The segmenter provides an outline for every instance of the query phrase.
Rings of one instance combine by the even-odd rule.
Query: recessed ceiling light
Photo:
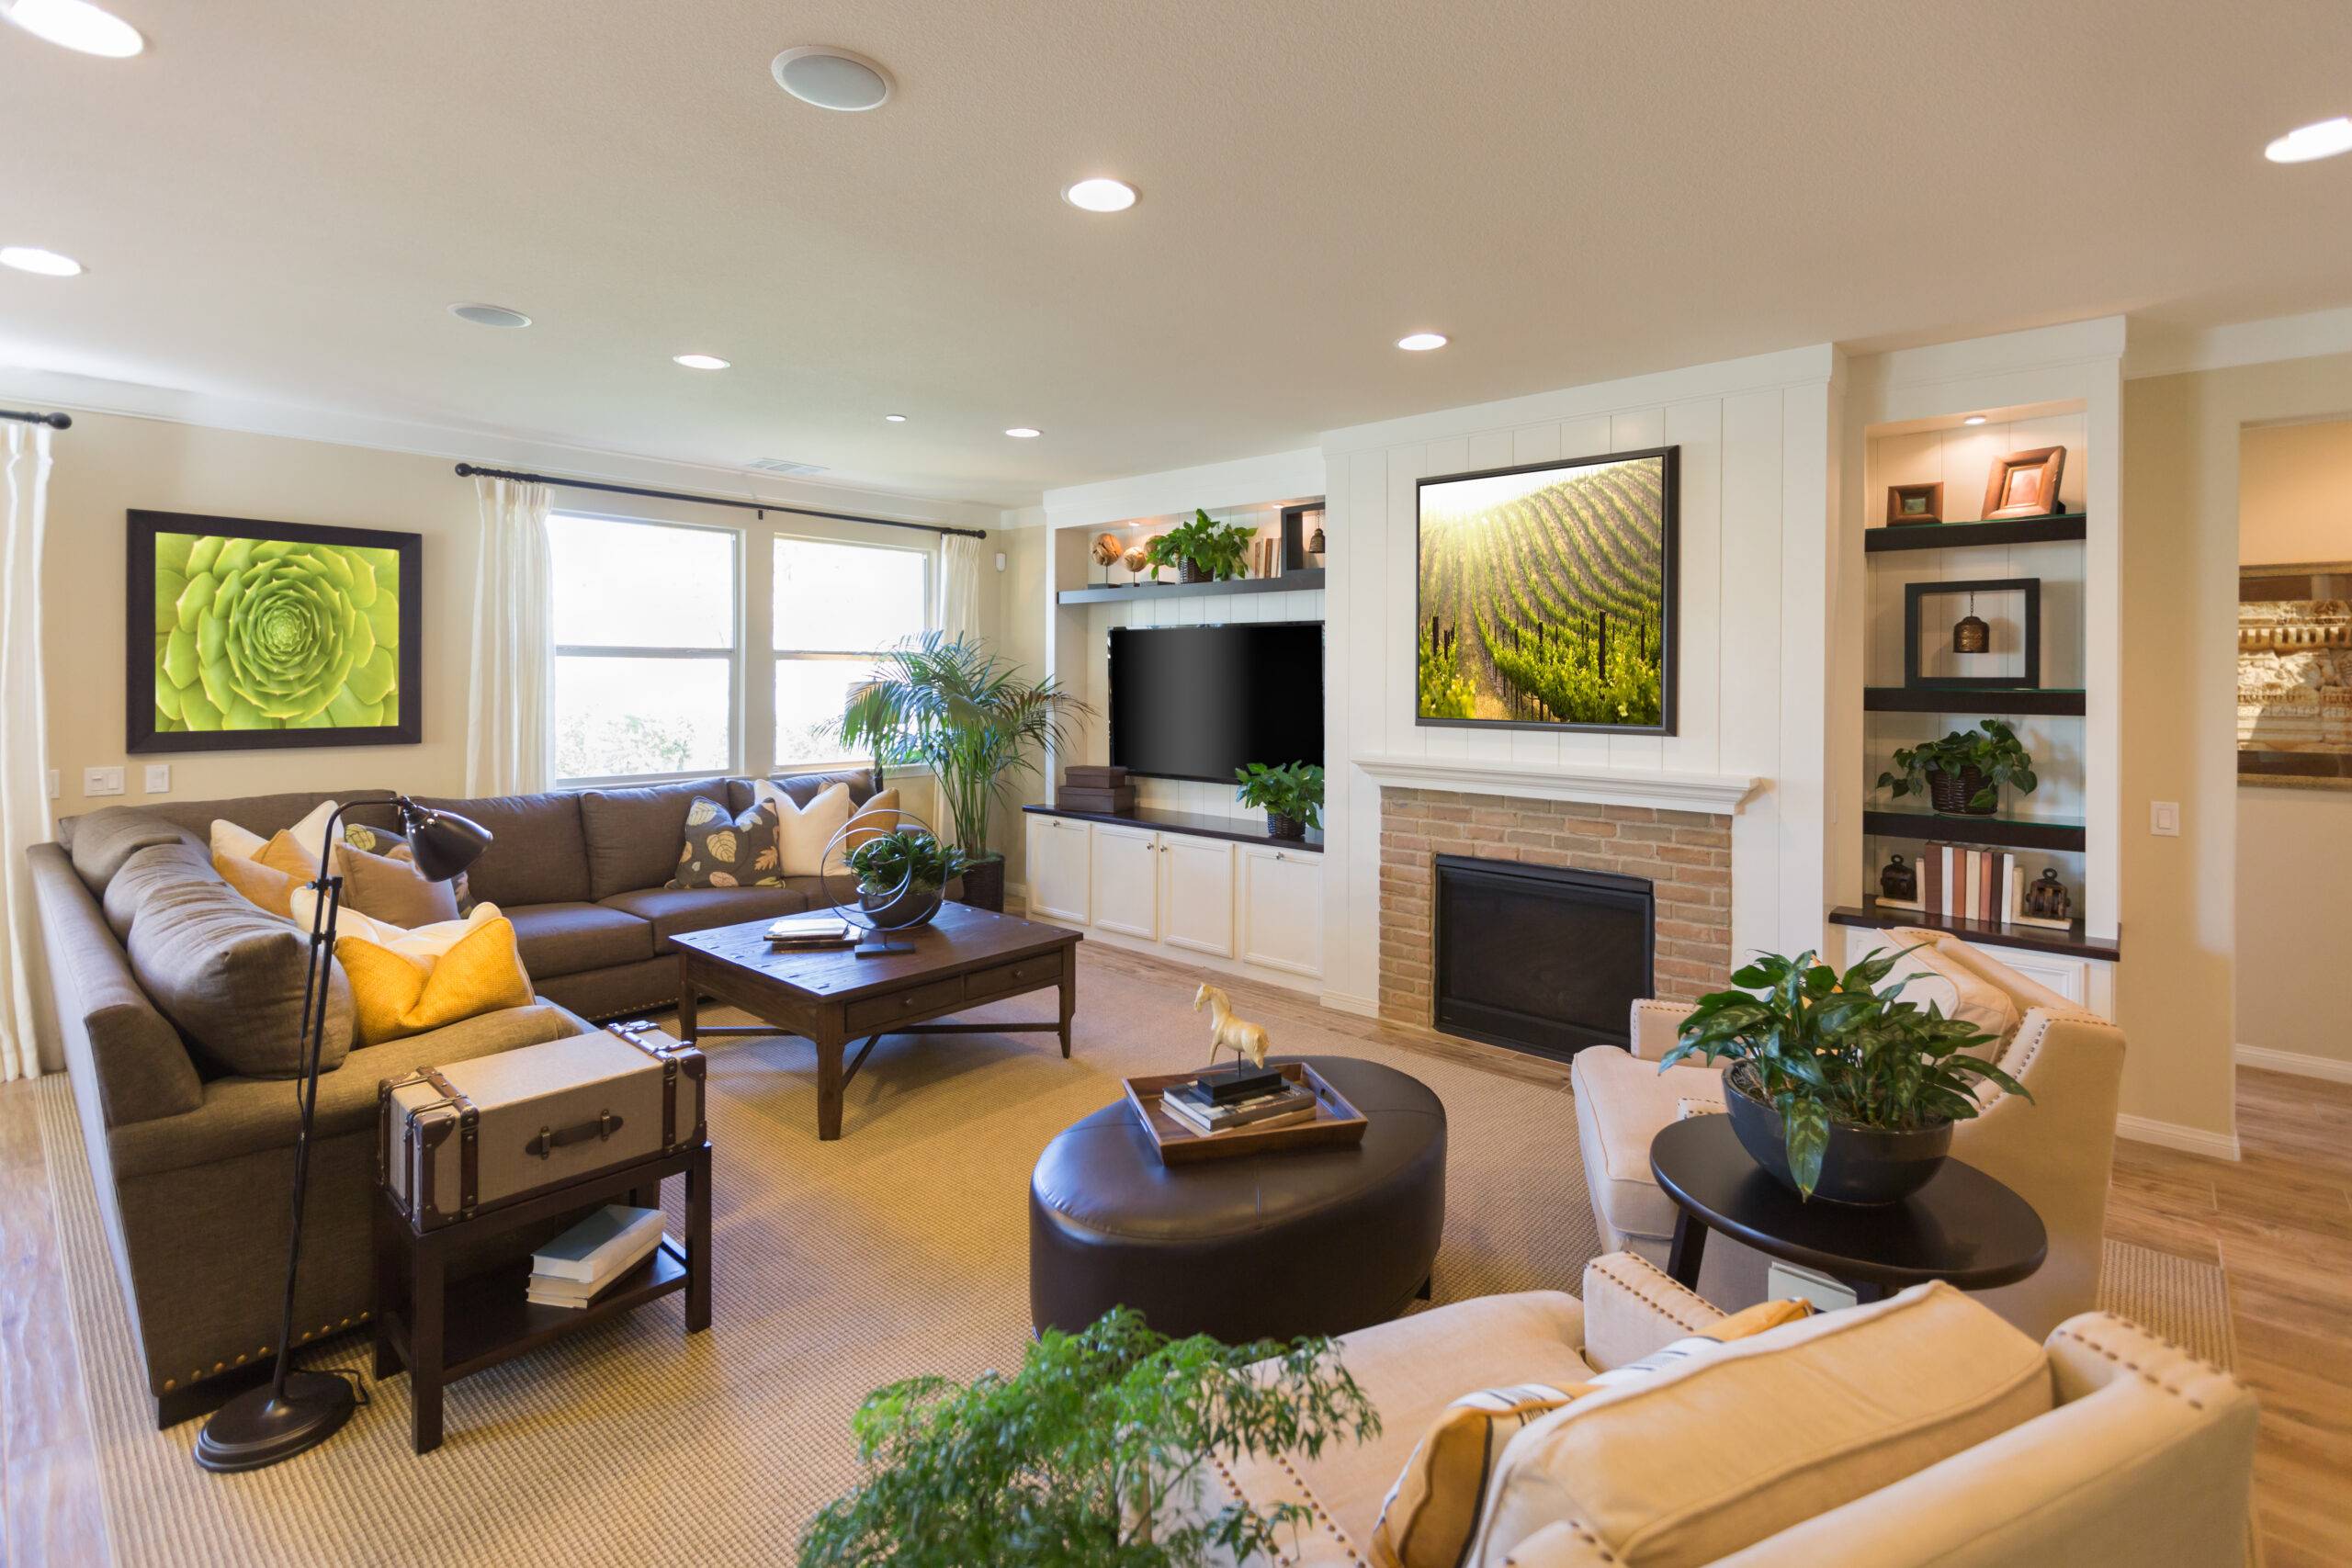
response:
[[[2300,128],[2270,141],[2265,149],[2265,156],[2273,163],[2292,164],[2315,161],[2352,151],[2352,117],[2338,117]]]
[[[712,371],[722,370],[730,367],[730,361],[710,355],[695,353],[690,353],[673,356],[673,362],[683,367],[698,370]]]
[[[1443,334],[1430,332],[1409,333],[1397,341],[1396,347],[1410,352],[1426,352],[1444,347],[1450,340]]]
[[[68,277],[80,275],[84,269],[78,262],[69,256],[37,247],[22,246],[0,247],[0,265],[23,272],[49,276]]]
[[[0,17],[48,41],[76,51],[109,59],[128,58],[142,52],[145,39],[134,27],[86,0],[0,0]]]
[[[450,313],[462,321],[481,326],[505,329],[519,329],[532,325],[532,318],[522,312],[507,308],[485,303],[458,303],[448,307]]]
[[[1004,434],[1008,436],[1020,439],[1030,439],[1038,437],[1043,434],[1039,429],[1023,426],[1006,428]]]
[[[878,107],[889,98],[894,88],[889,74],[877,62],[851,51],[831,46],[802,46],[782,51],[772,62],[772,73],[780,86],[793,96],[820,108],[856,113]]]
[[[1987,416],[1981,414],[1973,414],[1964,418],[1963,423],[1972,426],[1984,425],[1987,421]]]
[[[898,413],[888,413],[884,416],[887,423],[906,423],[908,416]]]
[[[1138,198],[1135,187],[1118,180],[1105,177],[1093,177],[1078,181],[1064,190],[1063,197],[1069,204],[1088,211],[1099,213],[1116,213],[1132,208]]]

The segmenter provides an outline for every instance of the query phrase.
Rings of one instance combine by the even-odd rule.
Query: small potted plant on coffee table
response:
[[[1302,761],[1274,766],[1253,762],[1236,771],[1238,799],[1242,805],[1262,808],[1267,814],[1267,831],[1271,838],[1294,840],[1303,839],[1308,829],[1320,828],[1319,813],[1324,801],[1325,774],[1322,767]]]
[[[967,863],[963,853],[924,829],[902,827],[885,832],[875,832],[848,854],[848,865],[856,877],[863,910],[884,930],[900,930],[927,923],[938,911],[947,882],[964,872]]]
[[[1997,718],[1985,718],[1975,730],[1955,730],[1940,739],[1894,751],[1892,770],[1881,773],[1876,784],[1896,798],[1924,793],[1936,812],[1951,815],[1992,815],[1998,809],[2000,787],[2005,784],[2030,794],[2038,786],[2031,757],[2008,724]]]
[[[1243,577],[1247,552],[1254,531],[1241,525],[1217,525],[1204,509],[1196,509],[1195,518],[1151,539],[1146,548],[1150,566],[1175,565],[1181,582],[1192,583]]]
[[[1724,1076],[1724,1100],[1733,1129],[1749,1156],[1802,1197],[1871,1207],[1896,1202],[1930,1180],[1949,1152],[1953,1124],[1981,1112],[1974,1092],[1983,1082],[2032,1099],[2012,1077],[1974,1052],[1993,1040],[1971,1023],[1900,998],[1908,977],[1876,990],[1903,953],[1881,948],[1840,975],[1806,952],[1795,957],[1764,953],[1731,976],[1736,989],[1708,994],[1679,1027],[1679,1043],[1661,1060],[1660,1072],[1694,1055],[1730,1065]]]

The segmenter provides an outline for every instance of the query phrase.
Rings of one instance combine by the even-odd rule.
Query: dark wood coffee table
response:
[[[1941,1278],[1962,1290],[1984,1290],[2021,1280],[2040,1268],[2047,1253],[2046,1229],[2031,1205],[2000,1181],[1959,1159],[1948,1159],[1927,1185],[1903,1201],[1884,1207],[1861,1207],[1799,1198],[1755,1163],[1741,1146],[1727,1116],[1709,1113],[1671,1123],[1657,1133],[1651,1148],[1651,1173],[1678,1209],[1668,1270],[1680,1284],[1696,1289],[1708,1229],[1719,1230],[1774,1258],[1830,1275],[1855,1287],[1858,1302],[1870,1302],[1917,1283]]]
[[[852,948],[793,952],[774,948],[763,939],[771,919],[675,935],[682,965],[678,1035],[688,1045],[718,1036],[802,1035],[816,1045],[819,1072],[819,1135],[823,1141],[840,1138],[844,1089],[878,1040],[887,1033],[1058,1033],[1063,1057],[1070,1055],[1070,1026],[1077,1002],[1076,932],[948,901],[928,925],[892,934],[913,952],[859,958]],[[1051,1022],[933,1022],[970,1007],[1046,988],[1058,990],[1058,1020]],[[765,1026],[701,1026],[696,1013],[702,996],[730,1003],[768,1021]],[[844,1046],[858,1034],[866,1039],[844,1066]]]

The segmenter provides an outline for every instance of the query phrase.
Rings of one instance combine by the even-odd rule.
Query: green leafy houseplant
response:
[[[1983,1080],[2031,1100],[2021,1085],[1993,1063],[1969,1053],[1992,1040],[1968,1021],[1946,1018],[1933,1001],[1925,1008],[1900,998],[1908,978],[1875,990],[1905,951],[1879,949],[1840,975],[1806,952],[1795,957],[1764,953],[1732,976],[1735,989],[1707,994],[1679,1028],[1679,1042],[1662,1059],[1660,1072],[1693,1055],[1731,1064],[1724,1087],[1777,1110],[1786,1145],[1786,1165],[1800,1195],[1812,1196],[1834,1131],[1915,1133],[1973,1118],[1980,1112],[1973,1092]]]
[[[2038,786],[2030,755],[2007,723],[1996,718],[1985,718],[1975,730],[1955,730],[1940,739],[1897,750],[1892,757],[1893,770],[1881,773],[1876,784],[1898,798],[1914,794],[1927,794],[1939,812],[1988,814],[1996,809],[2000,786],[2006,784],[2030,794]]]
[[[1244,575],[1247,551],[1254,531],[1241,525],[1218,525],[1202,509],[1196,509],[1194,518],[1150,540],[1146,556],[1151,567],[1177,566],[1189,581],[1234,579]]]
[[[1267,811],[1270,833],[1278,838],[1298,838],[1307,829],[1320,828],[1319,815],[1325,794],[1324,768],[1301,761],[1273,766],[1254,762],[1236,770],[1237,792],[1240,804]]]
[[[1199,1506],[1213,1454],[1299,1450],[1314,1457],[1329,1443],[1377,1436],[1378,1416],[1324,1338],[1228,1347],[1203,1336],[1173,1341],[1148,1330],[1136,1313],[1121,1307],[1077,1336],[1048,1329],[1028,1348],[1017,1374],[985,1373],[967,1386],[941,1377],[922,1377],[876,1391],[853,1417],[865,1474],[856,1487],[817,1515],[798,1544],[801,1568],[849,1563],[910,1568],[970,1568],[999,1564],[1180,1568],[1273,1556],[1311,1517],[1305,1506],[1287,1502],[1264,1514],[1240,1501],[1212,1513]]]
[[[868,838],[848,856],[848,864],[858,879],[862,890],[870,894],[888,894],[902,886],[934,890],[963,872],[967,862],[960,850],[942,843],[933,833],[918,829],[901,828]]]

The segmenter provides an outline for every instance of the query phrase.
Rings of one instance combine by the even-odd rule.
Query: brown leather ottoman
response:
[[[1163,1167],[1124,1100],[1092,1113],[1057,1134],[1038,1159],[1030,1187],[1032,1323],[1038,1328],[1081,1329],[1118,1304],[1137,1308],[1154,1329],[1174,1336],[1206,1334],[1226,1342],[1343,1333],[1390,1319],[1427,1289],[1443,1224],[1446,1125],[1443,1106],[1427,1086],[1397,1070],[1350,1057],[1303,1057],[1368,1118],[1365,1137],[1355,1148],[1263,1155],[1175,1168]]]

